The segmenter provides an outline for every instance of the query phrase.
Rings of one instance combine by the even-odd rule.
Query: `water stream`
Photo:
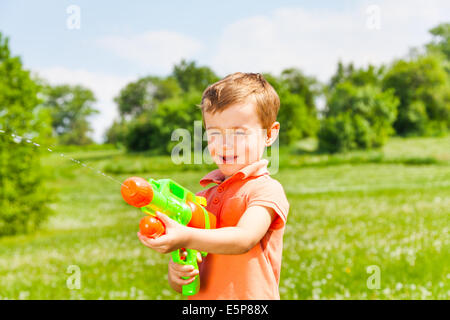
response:
[[[128,188],[129,187],[125,185],[121,182],[108,175],[107,175],[103,172],[92,167],[68,156],[63,153],[60,153],[60,156],[69,160],[96,173],[97,174],[102,176]],[[45,147],[29,139],[19,136],[15,134],[11,134],[11,136],[14,142],[19,143],[23,141],[30,144],[34,145],[36,147],[43,148],[47,149],[48,152],[55,152],[50,148],[52,147]],[[3,134],[8,135],[5,131],[0,129],[0,134]]]

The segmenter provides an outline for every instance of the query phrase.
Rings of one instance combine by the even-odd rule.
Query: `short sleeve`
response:
[[[286,224],[289,208],[289,204],[282,186],[278,181],[265,175],[261,180],[254,184],[249,191],[248,198],[247,208],[253,206],[265,206],[273,209],[277,215],[275,219],[272,223],[269,229],[280,229]]]

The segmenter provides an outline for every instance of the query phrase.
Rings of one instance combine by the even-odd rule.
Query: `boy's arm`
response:
[[[251,249],[263,238],[276,216],[276,214],[272,208],[261,206],[252,206],[246,210],[235,227],[227,227],[216,229],[207,229],[189,228],[186,241],[186,247],[215,254],[242,254],[247,252]]]
[[[138,236],[142,244],[159,252],[164,253],[168,253],[180,248],[189,248],[216,254],[242,254],[247,252],[257,244],[266,233],[276,216],[275,211],[271,208],[263,206],[250,206],[244,213],[235,227],[227,227],[215,229],[203,229],[187,227],[182,225],[171,219],[164,214],[156,212],[157,217],[163,222],[166,228],[166,233],[158,238],[154,239],[147,238],[138,232]]]

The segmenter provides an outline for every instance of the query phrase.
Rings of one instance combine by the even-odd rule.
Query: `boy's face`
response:
[[[229,177],[242,168],[252,163],[261,159],[265,147],[270,145],[276,138],[279,128],[279,123],[275,121],[272,126],[272,130],[267,130],[263,129],[256,111],[256,104],[250,98],[247,102],[233,104],[221,112],[214,113],[204,112],[204,119],[208,140],[208,149],[213,159],[226,178]]]

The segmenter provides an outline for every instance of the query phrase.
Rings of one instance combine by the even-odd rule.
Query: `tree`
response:
[[[172,74],[177,81],[182,90],[185,92],[192,90],[203,92],[210,84],[217,82],[219,78],[210,68],[205,66],[199,68],[194,61],[188,62],[183,59],[178,65],[175,65]]]
[[[126,85],[115,99],[119,109],[120,119],[116,120],[106,133],[106,142],[118,145],[125,145],[129,150],[136,151],[140,151],[152,149],[165,150],[165,146],[166,142],[160,140],[160,132],[164,128],[158,128],[155,124],[158,109],[160,104],[167,100],[175,99],[181,95],[182,91],[177,81],[172,75],[164,78],[153,76],[148,76],[139,79]]]
[[[319,95],[321,90],[320,86],[318,82],[315,78],[304,75],[302,71],[296,68],[289,68],[282,71],[280,76],[280,80],[286,83],[288,89],[290,93],[298,95],[302,97],[305,104],[313,115],[316,113],[316,109],[315,98]]]
[[[43,105],[49,109],[52,117],[52,125],[54,133],[58,138],[60,143],[66,145],[70,144],[81,145],[91,144],[92,142],[88,135],[92,130],[88,121],[88,117],[99,112],[92,105],[96,100],[92,91],[79,85],[75,86],[63,85],[53,86],[47,85],[43,91],[44,97],[44,101]]]
[[[369,84],[377,86],[381,84],[382,77],[385,71],[384,65],[378,68],[372,65],[368,65],[366,69],[362,68],[356,69],[355,68],[352,63],[351,63],[346,66],[339,60],[337,69],[335,74],[331,78],[326,89],[326,93],[331,93],[336,86],[341,83],[345,82],[349,82],[357,86],[363,86]]]
[[[318,93],[317,86],[315,79],[304,76],[300,70],[296,69],[286,69],[281,74],[279,78],[268,73],[264,74],[265,79],[271,84],[279,96],[280,100],[280,108],[277,119],[281,123],[280,138],[280,144],[289,145],[305,137],[315,136],[318,129],[319,122],[317,116],[317,110],[315,104],[315,99]]]
[[[32,80],[28,71],[23,69],[20,58],[11,56],[8,39],[0,33],[0,130],[0,190],[0,235],[8,235],[35,230],[46,219],[51,212],[48,206],[51,196],[48,190],[43,187],[43,173],[40,164],[41,149],[27,141],[36,141],[43,144],[48,143],[51,135],[50,117],[48,111],[40,107],[38,96],[40,89],[36,82]]]
[[[108,129],[105,134],[105,143],[112,144],[118,147],[120,147],[124,146],[125,139],[128,133],[128,127],[127,122],[126,122],[122,119],[117,120],[116,118],[113,123]]]
[[[169,99],[178,95],[181,93],[181,89],[178,84],[177,80],[173,77],[162,78],[153,76],[148,76],[139,79],[126,85],[120,92],[118,96],[114,100],[117,104],[119,109],[119,113],[123,119],[130,120],[135,118],[144,112],[154,109],[159,102]]]
[[[443,23],[433,28],[429,31],[433,36],[433,41],[425,46],[431,51],[436,51],[441,52],[445,56],[448,61],[450,61],[450,23]]]
[[[392,125],[396,117],[397,111],[398,100],[394,95],[392,90],[381,91],[380,87],[369,84],[358,86],[351,81],[337,83],[328,98],[327,104],[327,108],[324,113],[325,118],[322,122],[318,135],[319,139],[319,149],[330,152],[346,151],[354,149],[364,149],[382,146],[390,135],[394,132]]]
[[[449,77],[444,68],[442,62],[442,58],[436,55],[429,54],[420,56],[413,58],[408,61],[401,60],[395,61],[383,79],[383,88],[386,89],[392,88],[400,102],[398,110],[398,116],[394,124],[394,128],[399,135],[430,135],[441,134],[447,131],[450,126],[450,88]]]
[[[201,93],[193,90],[190,92],[165,100],[159,104],[157,108],[152,110],[148,110],[135,119],[131,120],[127,126],[127,133],[124,140],[125,145],[129,151],[138,151],[153,150],[159,153],[169,154],[173,145],[176,144],[171,141],[172,132],[176,129],[180,128],[187,129],[193,137],[194,129],[194,121],[197,120],[201,121],[201,111],[197,106],[201,98]]]

